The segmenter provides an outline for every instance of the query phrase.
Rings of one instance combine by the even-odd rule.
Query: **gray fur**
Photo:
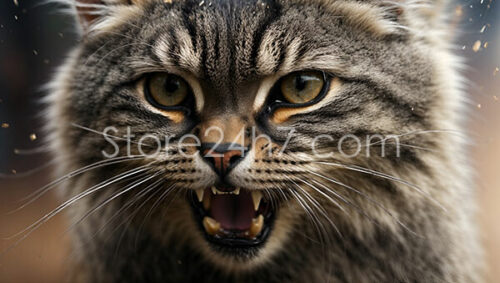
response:
[[[460,79],[453,65],[459,62],[447,51],[448,43],[439,33],[444,21],[415,13],[415,7],[402,5],[403,13],[387,7],[386,1],[256,1],[216,0],[208,1],[144,1],[140,4],[107,4],[141,6],[139,13],[105,31],[83,31],[82,39],[56,80],[49,98],[48,125],[54,152],[63,173],[102,160],[102,150],[114,151],[103,137],[73,124],[101,131],[107,126],[116,126],[121,137],[129,125],[136,136],[142,133],[179,136],[196,131],[197,123],[216,117],[241,117],[247,127],[257,126],[258,133],[268,133],[277,147],[284,144],[285,134],[269,121],[259,121],[251,110],[259,84],[267,77],[303,69],[321,69],[340,78],[342,85],[338,93],[319,109],[294,115],[284,125],[296,128],[295,136],[282,157],[255,159],[245,172],[235,170],[232,180],[241,186],[272,191],[299,186],[308,191],[327,216],[313,209],[319,229],[293,197],[280,207],[276,225],[282,225],[283,236],[262,248],[277,247],[270,256],[259,250],[253,258],[224,258],[207,249],[188,207],[189,189],[204,187],[214,178],[213,173],[199,167],[195,158],[185,158],[173,147],[174,154],[162,155],[147,174],[161,173],[165,183],[140,199],[136,198],[154,179],[106,204],[74,227],[76,262],[72,279],[87,282],[481,282],[481,256],[474,219],[475,202],[467,166],[464,162],[462,140],[454,131],[460,131],[461,103]],[[173,69],[191,74],[200,82],[206,104],[197,122],[186,119],[178,124],[149,109],[137,96],[136,83],[145,73]],[[402,136],[401,156],[342,158],[316,159],[306,150],[314,137],[325,133],[337,138],[345,135],[400,134],[415,133]],[[146,159],[120,163],[89,171],[73,178],[63,186],[67,198],[120,173],[151,162]],[[77,220],[132,181],[128,179],[89,196],[71,207],[70,214]],[[355,23],[360,16],[346,13],[342,3],[362,5],[384,13],[383,23]],[[324,191],[329,188],[338,195],[327,193],[341,205],[344,211],[306,184],[304,180]],[[399,180],[353,170],[360,167],[394,176]],[[150,211],[163,192],[173,185],[173,190]],[[322,149],[337,152],[333,145],[323,140]],[[368,27],[381,24],[388,29],[382,33]],[[290,48],[295,39],[300,41],[298,49]],[[332,182],[311,172],[337,180]],[[345,164],[341,168],[326,163]]]

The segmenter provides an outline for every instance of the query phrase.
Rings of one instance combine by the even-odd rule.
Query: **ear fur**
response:
[[[101,20],[106,16],[109,15],[112,9],[120,7],[136,5],[146,1],[143,0],[72,0],[73,4],[76,9],[77,18],[83,31],[87,32],[93,24]]]
[[[75,6],[79,22],[84,30],[85,30],[89,27],[91,23],[96,21],[99,17],[99,12],[103,7],[104,3],[100,0],[76,0]]]

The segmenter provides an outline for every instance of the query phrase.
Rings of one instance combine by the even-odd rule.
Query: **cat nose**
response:
[[[221,144],[207,143],[203,143],[201,146],[203,155],[202,156],[205,161],[212,166],[215,171],[222,179],[245,157],[247,150],[244,146],[238,144],[230,143]]]

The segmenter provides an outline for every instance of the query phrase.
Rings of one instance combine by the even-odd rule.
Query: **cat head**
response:
[[[359,233],[378,227],[394,231],[405,229],[398,216],[398,204],[409,200],[425,200],[427,194],[399,188],[409,171],[423,183],[429,155],[417,147],[437,147],[440,142],[429,136],[410,141],[403,133],[415,133],[432,128],[444,128],[453,121],[457,89],[455,75],[449,66],[456,61],[447,53],[442,2],[399,1],[299,0],[289,1],[149,0],[80,0],[74,5],[83,38],[55,82],[50,98],[49,127],[53,137],[53,149],[65,168],[77,168],[107,160],[111,169],[99,169],[86,173],[93,182],[118,178],[106,192],[98,191],[104,199],[123,200],[108,203],[101,209],[115,211],[135,200],[146,203],[150,194],[154,204],[144,206],[139,218],[146,223],[144,231],[163,241],[183,241],[225,269],[249,269],[288,251],[306,249],[308,239],[327,241],[344,231]],[[147,218],[148,210],[153,205],[164,214],[154,212]]]

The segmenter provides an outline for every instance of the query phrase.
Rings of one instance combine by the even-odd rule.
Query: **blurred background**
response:
[[[13,214],[8,213],[20,205],[23,198],[50,181],[50,160],[41,147],[42,132],[40,115],[41,105],[39,101],[43,96],[42,87],[51,77],[55,69],[64,59],[69,49],[78,42],[72,27],[72,19],[63,15],[52,5],[43,5],[44,1],[26,0],[1,0],[0,5],[0,282],[59,282],[63,280],[67,263],[71,258],[66,230],[68,226],[63,216],[56,217],[42,226],[17,246],[14,239],[3,239],[15,234],[57,206],[59,202],[54,194],[49,194],[22,210]],[[471,148],[470,161],[477,171],[477,188],[480,207],[478,220],[481,228],[481,236],[486,250],[489,273],[488,282],[500,282],[500,157],[500,26],[500,4],[493,0],[455,1],[454,12],[459,22],[455,52],[466,59],[467,67],[463,72],[468,81],[469,105],[470,118],[467,128],[476,141]]]

